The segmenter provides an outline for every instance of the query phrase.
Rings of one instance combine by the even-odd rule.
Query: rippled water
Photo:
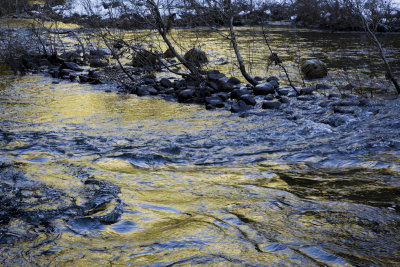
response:
[[[354,115],[347,114],[332,118],[344,121],[336,127],[322,122],[333,115],[315,102],[294,102],[291,108],[273,111],[256,108],[244,118],[226,111],[207,111],[201,106],[180,104],[153,98],[141,98],[131,95],[104,92],[108,85],[91,86],[67,82],[53,84],[51,78],[40,76],[13,77],[3,75],[0,90],[0,161],[17,164],[16,169],[23,171],[25,187],[43,185],[28,197],[33,203],[46,196],[40,205],[32,206],[30,215],[72,203],[84,203],[87,196],[87,181],[91,179],[109,182],[120,188],[119,197],[123,204],[122,215],[117,222],[108,224],[86,217],[76,217],[68,213],[53,216],[46,224],[36,222],[34,218],[22,220],[12,215],[10,221],[1,227],[0,262],[2,266],[28,266],[139,265],[162,266],[177,265],[322,266],[394,266],[400,264],[400,137],[399,100],[377,99]],[[2,170],[2,180],[11,175]],[[287,119],[294,112],[298,120]],[[10,176],[16,181],[18,176],[14,173]]]

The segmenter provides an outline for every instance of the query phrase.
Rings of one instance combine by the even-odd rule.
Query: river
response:
[[[0,210],[0,266],[121,266],[125,265],[144,266],[198,265],[235,266],[395,266],[400,264],[400,99],[378,97],[368,100],[370,104],[353,114],[332,115],[317,103],[295,102],[287,109],[271,110],[254,109],[242,116],[223,110],[206,111],[202,106],[181,104],[160,99],[118,93],[109,85],[87,85],[66,81],[55,82],[52,78],[38,74],[19,77],[3,71],[0,86],[0,150],[1,200],[4,206]],[[297,120],[290,118],[295,113]]]

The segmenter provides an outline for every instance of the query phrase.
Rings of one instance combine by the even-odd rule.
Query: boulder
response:
[[[234,99],[238,99],[243,95],[250,94],[250,93],[246,88],[243,88],[239,89],[234,89],[231,94],[231,98]]]
[[[76,63],[72,62],[63,62],[59,69],[61,70],[64,69],[68,69],[76,71],[82,71],[83,69],[79,67]]]
[[[282,103],[278,101],[264,101],[262,104],[262,108],[265,109],[279,109],[279,107],[280,107]]]
[[[166,88],[172,87],[172,82],[168,79],[166,78],[162,78],[159,82],[161,86],[162,86]]]
[[[197,66],[199,66],[208,62],[208,59],[206,54],[205,53],[205,52],[198,48],[193,48],[191,49],[185,53],[184,58],[186,60],[192,63]]]
[[[242,100],[238,100],[240,101],[235,101],[232,103],[230,111],[233,113],[243,112],[249,109],[249,106]]]
[[[234,85],[238,85],[242,83],[241,82],[238,78],[234,77],[230,77],[232,78],[229,78],[227,82]]]
[[[187,102],[191,100],[195,97],[195,89],[186,89],[182,91],[178,94],[178,101],[181,103]]]
[[[256,87],[254,87],[253,91],[255,95],[264,95],[273,94],[275,91],[274,85],[270,84],[272,83],[266,82],[268,83],[264,83],[256,85]]]
[[[109,63],[108,62],[106,59],[98,58],[90,58],[89,61],[89,66],[95,68],[99,68],[108,66]]]
[[[306,79],[313,79],[322,78],[326,76],[327,74],[327,67],[325,63],[319,60],[315,59],[310,59],[312,60],[305,60],[301,65],[301,72],[302,72]]]
[[[255,106],[256,105],[256,101],[254,97],[255,96],[253,96],[249,94],[244,94],[246,95],[241,95],[240,98],[240,100],[244,101],[247,105]]]

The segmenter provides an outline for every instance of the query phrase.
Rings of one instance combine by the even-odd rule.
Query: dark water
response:
[[[90,264],[100,266],[144,265],[151,266],[185,265],[292,266],[400,266],[400,99],[372,98],[366,107],[354,107],[355,114],[336,114],[322,104],[328,99],[322,95],[306,102],[291,99],[291,106],[274,111],[263,110],[258,106],[244,117],[225,111],[207,111],[197,105],[184,105],[153,98],[139,98],[135,96],[104,92],[108,85],[91,86],[68,82],[53,84],[51,78],[36,75],[16,77],[4,72],[0,81],[0,188],[2,207],[0,211],[0,266],[82,266]]]

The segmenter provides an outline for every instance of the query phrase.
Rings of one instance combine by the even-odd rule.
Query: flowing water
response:
[[[51,78],[39,75],[16,77],[8,73],[1,76],[0,91],[0,149],[1,201],[3,206],[0,210],[0,265],[5,266],[115,266],[132,265],[165,266],[175,265],[302,266],[400,266],[400,99],[372,99],[368,107],[360,108],[356,114],[333,114],[316,103],[294,101],[289,108],[272,111],[256,108],[243,117],[226,111],[207,111],[201,106],[180,104],[155,98],[144,98],[107,91],[109,85],[94,86],[68,82],[53,83]],[[295,113],[298,120],[289,119]]]

